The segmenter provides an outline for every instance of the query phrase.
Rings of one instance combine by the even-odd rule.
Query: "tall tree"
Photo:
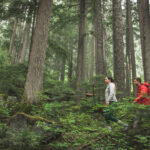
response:
[[[39,8],[37,13],[37,17],[36,21],[35,28],[33,35],[32,43],[29,61],[28,68],[27,76],[25,86],[24,93],[24,97],[26,101],[30,103],[34,103],[38,102],[38,98],[37,94],[42,90],[43,86],[43,75],[45,60],[47,43],[49,27],[50,19],[50,14],[51,10],[52,0],[40,0],[39,3]]]
[[[125,79],[124,62],[124,56],[123,39],[123,32],[122,19],[122,15],[121,0],[113,0],[113,45],[114,61],[114,77],[117,84],[117,88],[118,90],[123,92],[125,87]],[[124,94],[120,95],[120,97],[124,96],[122,95]]]
[[[25,29],[24,28],[23,42],[21,45],[21,48],[19,54],[18,62],[21,63],[25,62],[25,59],[26,55],[29,42],[30,32],[31,24],[26,22]]]
[[[69,44],[70,53],[69,54],[68,67],[68,80],[71,81],[72,80],[73,66],[73,42],[72,40]]]
[[[78,48],[77,64],[76,77],[76,91],[77,89],[76,98],[74,98],[78,101],[82,96],[84,93],[84,89],[80,87],[82,86],[80,84],[84,81],[85,77],[85,43],[86,27],[86,1],[88,0],[78,0],[80,1],[79,16],[80,14],[79,23],[79,31]]]
[[[150,17],[149,4],[149,0],[142,0],[144,1],[139,0],[137,1],[138,3],[139,18],[140,28],[141,44],[142,54],[143,60],[144,76],[145,80],[149,82],[150,82],[150,68],[149,66],[150,62],[150,58],[149,60],[150,56]]]
[[[95,55],[96,71],[96,75],[105,74],[106,70],[105,72],[104,60],[103,45],[103,31],[102,16],[102,9],[101,0],[96,0],[95,10],[96,8],[95,14],[96,12],[95,17],[95,29],[96,43],[95,48],[96,46],[95,51]]]
[[[61,81],[65,82],[64,81],[65,77],[65,71],[66,59],[65,57],[62,58],[61,71]]]
[[[21,19],[18,18],[17,21],[18,19],[16,26],[16,32],[14,36],[14,39],[11,51],[12,58],[11,59],[11,64],[18,63],[19,53],[20,49],[19,49],[21,45],[22,41],[23,43],[23,37],[22,39],[23,32],[22,27],[23,29],[23,24],[21,20]]]
[[[91,81],[94,75],[94,63],[95,59],[94,58],[95,54],[94,56],[95,52],[95,38],[92,34],[90,37],[90,60],[89,73],[89,77]]]
[[[136,76],[136,72],[135,57],[134,44],[133,29],[132,17],[131,12],[131,4],[130,0],[126,0],[126,86],[127,94],[130,95],[131,93],[130,94],[131,88],[131,80],[130,67],[132,67],[132,81]],[[133,88],[134,94],[135,96],[136,88],[133,84]]]
[[[15,49],[15,40],[17,28],[18,19],[14,19],[14,22],[13,29],[10,41],[9,50],[10,54],[12,55],[11,62],[12,64],[14,62],[15,52],[16,52]]]

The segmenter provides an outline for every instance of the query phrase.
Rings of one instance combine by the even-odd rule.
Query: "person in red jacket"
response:
[[[137,97],[134,101],[134,103],[148,105],[150,105],[150,103],[149,100],[150,102],[148,95],[148,87],[149,85],[146,81],[145,83],[141,83],[141,79],[139,78],[135,78],[134,81],[134,83],[137,87]]]
[[[148,88],[149,84],[147,82],[143,83],[141,83],[141,78],[136,78],[134,79],[134,83],[137,87],[137,96],[135,100],[134,99],[134,103],[138,104],[149,105],[150,105],[150,100],[148,96]],[[140,123],[142,117],[145,116],[149,116],[149,112],[150,113],[148,109],[148,111],[145,109],[138,109],[136,112],[136,116],[133,126],[133,128],[137,128],[139,123]]]

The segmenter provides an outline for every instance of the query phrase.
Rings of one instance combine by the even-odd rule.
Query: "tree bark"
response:
[[[94,56],[95,52],[95,38],[96,37],[92,36],[90,38],[90,61],[91,59],[90,63],[89,72],[89,76],[90,80],[92,80],[94,75],[94,61],[95,59],[94,58],[95,54]]]
[[[105,72],[104,60],[103,45],[103,32],[102,17],[102,11],[101,0],[96,0],[96,4],[95,7],[96,11],[95,18],[95,28],[96,44],[95,55],[96,71],[96,75],[105,74],[106,70]]]
[[[31,24],[30,23],[26,23],[25,29],[24,32],[23,41],[21,49],[19,54],[19,58],[18,62],[20,63],[24,63],[25,61],[27,50],[29,42],[30,32]]]
[[[30,9],[30,10],[32,14],[31,21],[31,28],[32,26],[31,33],[30,42],[30,46],[29,51],[30,49],[29,54],[28,58],[30,58],[31,50],[33,42],[33,38],[35,27],[37,16],[37,12],[38,8],[37,10],[38,6],[37,0],[34,0],[34,4],[35,6],[33,10]],[[33,12],[34,13],[32,13],[32,12]],[[29,64],[29,61],[28,62]]]
[[[11,60],[11,64],[19,63],[18,62],[19,54],[19,50],[21,49],[19,49],[21,44],[23,40],[22,39],[22,31],[23,25],[21,21],[22,20],[18,18],[17,21],[16,27],[16,31],[14,40],[14,44],[11,51],[12,56]]]
[[[17,27],[17,19],[15,19],[14,22],[12,34],[10,41],[9,50],[10,53],[12,53],[14,45],[15,38]]]
[[[70,42],[69,48],[70,48],[69,60],[68,69],[68,78],[70,82],[72,79],[73,65],[73,42]]]
[[[124,57],[123,40],[123,34],[122,17],[121,0],[113,0],[113,45],[114,61],[114,77],[117,85],[117,89],[123,93],[123,92],[125,88],[125,79],[124,62]],[[124,97],[123,96],[123,94],[120,94],[120,98]]]
[[[81,84],[85,79],[85,42],[86,26],[86,0],[80,0],[80,8],[79,12],[80,16],[79,23],[79,32],[78,49],[77,63],[76,78],[76,96],[75,98],[78,102],[80,99],[80,98],[84,96],[84,88],[82,88]]]
[[[50,14],[51,10],[52,0],[40,0],[39,2],[39,6],[35,28],[33,35],[32,43],[29,61],[27,76],[25,85],[24,94],[24,100],[29,103],[36,103],[39,101],[38,94],[43,88],[43,76],[45,60],[46,55],[46,51],[48,36],[49,27],[50,19]]]
[[[11,58],[10,63],[13,64],[15,59],[16,52],[15,45],[15,40],[17,32],[18,19],[15,19],[14,22],[13,28],[12,35],[10,40],[9,51],[11,55]]]
[[[61,71],[61,81],[65,82],[64,81],[65,77],[65,68],[66,62],[66,58],[62,58],[62,62]]]
[[[130,71],[132,67],[132,82],[135,77],[136,77],[136,73],[135,56],[134,45],[133,28],[132,17],[131,12],[131,8],[130,4],[131,4],[130,0],[126,0],[126,66],[127,64],[126,69],[127,69],[126,72],[126,83],[127,95],[130,95],[131,93],[131,76]],[[136,88],[134,84],[133,85],[133,94],[135,97],[136,93]]]
[[[149,60],[150,56],[150,19],[149,4],[149,0],[145,0],[143,1],[139,0],[137,1],[138,3],[139,16],[140,24],[140,28],[141,44],[143,60],[144,76],[145,81],[148,81],[150,84],[150,68],[149,66],[150,62],[150,58]]]

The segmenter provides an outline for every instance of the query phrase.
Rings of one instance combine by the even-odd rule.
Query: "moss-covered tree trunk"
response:
[[[52,0],[40,0],[39,3],[39,7],[37,15],[36,23],[35,28],[33,35],[32,43],[29,61],[28,69],[25,86],[24,93],[24,98],[27,102],[32,103],[37,103],[39,99],[38,98],[37,94],[42,90],[43,86],[43,74],[45,62],[46,53],[46,49],[48,36],[49,27],[50,19],[50,15]]]

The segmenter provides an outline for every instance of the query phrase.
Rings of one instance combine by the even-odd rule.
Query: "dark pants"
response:
[[[150,116],[150,110],[146,109],[137,109],[136,113],[136,117],[134,122],[137,123],[139,123],[140,122],[142,118],[149,118]]]
[[[110,120],[111,121],[117,122],[118,120],[115,116],[114,114],[115,108],[117,105],[117,103],[112,101],[111,101],[108,106],[104,109],[104,116],[107,124],[110,124]]]

